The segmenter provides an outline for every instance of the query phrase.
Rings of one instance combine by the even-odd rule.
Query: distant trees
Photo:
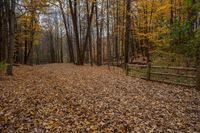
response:
[[[36,64],[36,56],[34,55],[38,55],[38,50],[35,46],[40,44],[41,36],[42,38],[41,32],[42,28],[40,24],[40,16],[46,6],[46,1],[41,1],[39,2],[35,0],[32,0],[28,1],[22,1],[17,5],[19,6],[21,10],[16,10],[16,11],[19,16],[17,19],[16,17],[17,23],[16,44],[20,51],[17,51],[18,55],[15,56],[20,56],[20,60],[19,58],[18,62],[21,63],[33,65],[35,62]],[[20,52],[24,51],[23,52],[23,53]],[[22,11],[22,16],[21,14]]]
[[[47,63],[68,62],[80,65],[87,63],[95,64],[99,66],[105,63],[109,65],[120,65],[130,63],[142,58],[139,62],[146,63],[151,61],[151,55],[157,50],[163,49],[167,52],[180,54],[187,58],[195,58],[196,62],[200,59],[198,50],[199,44],[198,45],[199,28],[200,22],[199,18],[200,7],[199,0],[167,0],[163,1],[153,0],[89,0],[30,0],[26,1],[4,0],[0,0],[0,61],[12,64],[13,62],[33,65],[34,64]]]

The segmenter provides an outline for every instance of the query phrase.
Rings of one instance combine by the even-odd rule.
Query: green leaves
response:
[[[185,3],[187,7],[191,7],[192,5],[192,0],[185,0]]]
[[[200,9],[200,3],[196,3],[198,4],[194,4],[192,8],[196,11],[198,11],[199,13]]]
[[[6,70],[6,69],[8,65],[7,63],[1,62],[0,63],[0,70]]]

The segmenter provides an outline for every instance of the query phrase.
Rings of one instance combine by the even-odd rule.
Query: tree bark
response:
[[[62,30],[60,30],[61,32],[60,45],[60,60],[62,64],[63,62],[63,47],[62,38],[63,40],[62,35]]]
[[[101,59],[102,58],[101,53],[101,48],[102,50],[100,39],[99,29],[98,16],[98,2],[96,1],[95,9],[96,19],[96,33],[97,37],[96,41],[97,49],[97,65],[100,66],[102,64]]]
[[[84,64],[85,56],[86,49],[88,44],[88,40],[90,35],[91,28],[91,24],[94,12],[94,7],[95,3],[93,1],[91,9],[91,13],[88,12],[89,16],[88,23],[88,27],[87,28],[85,42],[83,47],[83,51],[82,52],[80,65],[83,65]],[[88,2],[87,5],[88,7]]]
[[[74,4],[72,6],[72,2],[73,1],[69,0],[70,11],[72,18],[73,25],[75,37],[76,49],[77,49],[76,54],[77,52],[77,64],[80,65],[81,63],[81,52],[80,48],[79,35],[78,28],[77,13],[77,0],[74,0]]]
[[[14,47],[15,41],[14,43],[15,37],[15,0],[11,0],[11,8],[9,14],[9,38],[8,53],[8,57],[7,61],[9,64],[7,68],[7,74],[9,75],[13,75],[13,59],[14,51]]]
[[[70,63],[75,63],[74,56],[74,52],[72,44],[72,41],[69,33],[69,29],[67,25],[67,21],[65,15],[61,1],[59,1],[60,8],[62,15],[63,20],[66,33],[67,38],[67,42],[69,50],[69,53]]]
[[[109,0],[107,0],[107,50],[108,64],[108,69],[110,69],[110,65],[111,59],[110,60],[111,56],[111,54],[110,56],[111,52],[110,41],[110,35],[109,30],[110,32],[110,26],[109,13]]]
[[[125,66],[129,61],[129,49],[130,41],[131,29],[130,31],[131,27],[131,18],[130,14],[131,8],[131,0],[126,0],[127,4],[126,2],[126,26],[125,41],[125,53],[124,60]]]
[[[200,92],[200,66],[198,66],[197,69],[197,88]]]

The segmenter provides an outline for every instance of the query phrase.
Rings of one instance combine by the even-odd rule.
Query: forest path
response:
[[[148,132],[175,132],[179,131],[186,132],[192,132],[196,131],[200,132],[200,94],[195,89],[146,81],[126,76],[121,69],[117,68],[109,70],[105,66],[99,67],[81,66],[77,66],[69,64],[51,64],[53,65],[27,66],[14,67],[14,76],[0,82],[0,132],[6,133],[9,132],[54,132],[90,132],[94,131],[107,132],[129,132],[133,131]]]

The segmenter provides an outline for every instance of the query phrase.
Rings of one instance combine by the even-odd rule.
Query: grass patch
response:
[[[8,64],[3,62],[0,62],[0,76],[2,76],[5,72],[8,66]]]
[[[179,76],[181,77],[166,75],[159,75],[151,74],[151,79],[154,80],[162,81],[171,82],[186,84],[191,85],[195,85],[197,81],[192,78],[183,77]],[[147,68],[133,67],[132,67],[128,69],[128,75],[140,78],[147,78]],[[157,69],[153,68],[152,70],[151,68],[151,72],[166,73],[177,73],[179,72],[171,70],[163,69]],[[180,72],[179,70],[180,75],[182,73],[183,75],[183,72]],[[191,74],[192,75],[195,73]]]
[[[6,70],[8,66],[8,64],[3,62],[0,62],[0,70]]]
[[[147,73],[147,69],[145,68],[129,68],[128,73],[130,76],[134,76],[137,77],[142,78],[146,77]]]

